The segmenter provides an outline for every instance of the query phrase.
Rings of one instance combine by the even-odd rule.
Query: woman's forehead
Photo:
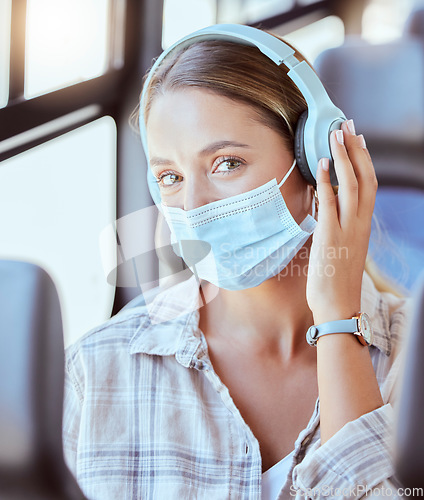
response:
[[[172,91],[156,96],[151,106],[146,129],[150,152],[158,146],[163,149],[163,143],[172,140],[184,139],[191,142],[196,141],[228,140],[242,142],[252,141],[259,136],[275,132],[265,125],[263,118],[259,116],[255,107],[203,89],[195,88],[186,88]]]
[[[190,87],[186,86],[181,88],[166,90],[155,96],[151,105],[148,116],[148,122],[152,111],[156,110],[160,113],[166,112],[171,108],[175,111],[184,111],[188,112],[194,110],[211,113],[216,109],[227,109],[232,113],[248,115],[252,115],[252,118],[256,113],[256,108],[252,105],[219,93],[207,88],[195,87]]]

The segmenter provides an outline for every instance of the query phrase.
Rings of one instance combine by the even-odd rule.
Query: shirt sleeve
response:
[[[370,498],[374,491],[383,485],[388,489],[391,483],[390,478],[394,475],[393,465],[392,440],[395,415],[392,405],[388,403],[373,411],[365,414],[353,421],[347,423],[341,429],[322,445],[317,441],[315,450],[306,455],[302,462],[293,469],[293,484],[300,498],[315,498],[319,498],[318,494],[336,499],[351,498]],[[397,487],[392,485],[392,495],[385,495],[390,498],[397,498]]]
[[[74,372],[72,360],[68,355],[65,367],[64,401],[62,435],[64,454],[65,461],[73,474],[76,478],[77,473],[76,469],[78,445],[80,430],[81,412],[83,400],[83,393],[78,383]]]
[[[401,486],[397,480],[394,469],[394,440],[397,416],[396,412],[399,393],[399,376],[403,359],[401,336],[405,327],[405,311],[401,309],[390,317],[392,348],[391,356],[381,363],[381,370],[377,369],[377,379],[381,381],[380,388],[384,405],[346,424],[322,445],[318,438],[300,463],[294,467],[292,477],[294,490],[298,490],[296,498],[322,498],[318,495],[336,499],[351,498],[355,499],[368,498],[386,498],[401,499]],[[382,372],[387,371],[383,367],[386,362],[390,367],[385,377]]]

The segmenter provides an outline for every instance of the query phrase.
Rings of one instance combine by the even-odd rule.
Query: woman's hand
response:
[[[317,175],[317,190],[319,203],[318,222],[313,235],[309,261],[307,285],[307,302],[313,314],[315,324],[335,320],[348,319],[360,311],[362,279],[371,231],[371,221],[374,207],[376,192],[378,186],[374,168],[363,137],[355,135],[353,121],[342,123],[341,131],[333,131],[329,139],[339,185],[338,195],[334,194],[328,170],[328,159],[320,159]]]
[[[330,137],[331,149],[339,182],[338,196],[333,193],[328,170],[322,169],[322,160],[318,169],[317,184],[319,204],[318,221],[313,237],[309,262],[307,286],[307,300],[314,317],[314,324],[350,318],[360,311],[362,278],[368,248],[377,184],[374,168],[362,137],[355,135],[352,122],[350,131],[345,121],[342,126],[342,132],[333,132]],[[371,360],[369,350],[359,343],[353,334],[324,335],[317,343],[317,371],[320,407],[321,444],[325,443],[347,423],[382,406],[383,402]],[[328,160],[324,160],[324,165],[328,165]]]

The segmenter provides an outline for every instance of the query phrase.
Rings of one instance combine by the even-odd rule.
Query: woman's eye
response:
[[[242,161],[234,158],[227,158],[220,162],[216,170],[214,170],[223,173],[228,173],[238,168],[243,164]]]
[[[166,172],[162,174],[161,174],[157,180],[158,184],[162,186],[171,186],[175,184],[181,180],[182,178],[183,177],[179,175],[172,172]]]

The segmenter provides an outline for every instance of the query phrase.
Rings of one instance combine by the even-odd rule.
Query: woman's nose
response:
[[[210,186],[206,185],[208,184],[206,179],[195,179],[193,178],[189,180],[186,180],[184,188],[184,210],[191,210],[202,206],[212,201],[210,198]]]

